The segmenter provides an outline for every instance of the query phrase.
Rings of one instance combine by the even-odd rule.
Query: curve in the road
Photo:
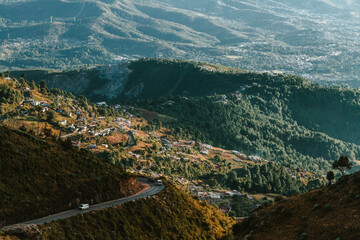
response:
[[[126,202],[135,200],[148,197],[156,194],[163,190],[165,187],[164,185],[158,186],[153,183],[147,183],[152,187],[144,191],[131,196],[126,197],[101,203],[93,205],[90,205],[89,209],[81,210],[76,209],[70,210],[55,214],[45,217],[24,222],[5,227],[1,230],[5,230],[12,227],[16,225],[20,225],[33,224],[39,225],[47,223],[54,221],[71,217],[76,215],[85,213],[98,210],[115,206]],[[140,182],[144,182],[147,180],[139,179]]]

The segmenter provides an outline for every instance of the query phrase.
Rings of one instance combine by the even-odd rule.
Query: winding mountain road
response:
[[[93,205],[90,205],[89,209],[82,210],[74,209],[62,212],[45,217],[24,222],[8,226],[2,228],[2,230],[5,230],[15,226],[16,225],[21,225],[34,224],[39,225],[47,223],[54,221],[71,217],[76,215],[85,213],[102,209],[111,207],[127,202],[147,197],[158,193],[166,187],[164,185],[158,186],[154,183],[148,183],[150,186],[150,188],[144,191],[141,191],[131,196],[126,197],[105,202]],[[147,180],[139,178],[139,182],[147,183]]]
[[[131,147],[135,145],[135,140],[132,133],[130,132],[132,131],[128,131],[127,134],[130,140],[130,141],[129,145],[124,148],[125,149],[131,148]]]

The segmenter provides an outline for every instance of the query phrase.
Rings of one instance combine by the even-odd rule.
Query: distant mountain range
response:
[[[307,76],[317,80],[358,80],[359,58],[359,17],[360,4],[353,1],[327,0],[307,0],[303,1],[287,0],[266,1],[262,0],[199,0],[195,1],[175,0],[96,0],[89,1],[34,0],[1,0],[0,5],[1,16],[0,21],[0,69],[48,68],[55,69],[68,69],[82,67],[86,65],[111,64],[127,59],[147,57],[181,58],[219,63],[244,69],[260,71],[283,71]]]

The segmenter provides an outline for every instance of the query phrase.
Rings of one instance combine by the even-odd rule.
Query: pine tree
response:
[[[344,173],[346,169],[350,170],[352,166],[352,162],[351,164],[350,161],[347,156],[340,156],[340,158],[336,161],[334,161],[332,165],[333,169],[337,169],[340,170],[342,175],[344,175]]]
[[[331,183],[334,178],[334,172],[333,171],[329,171],[327,174],[327,180],[329,181],[329,185],[331,185]]]

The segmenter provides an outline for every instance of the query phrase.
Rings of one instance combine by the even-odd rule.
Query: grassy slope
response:
[[[86,150],[71,149],[58,142],[40,140],[33,136],[17,130],[13,130],[0,126],[0,150],[1,154],[0,163],[0,223],[5,225],[38,217],[51,214],[71,208],[75,208],[80,202],[97,202],[131,195],[140,189],[135,178],[128,175],[121,169],[105,163]]]
[[[334,185],[325,187],[303,194],[298,195],[255,211],[250,217],[242,223],[234,226],[234,234],[237,239],[242,239],[253,230],[253,239],[259,239],[263,240],[272,239],[301,239],[300,235],[306,233],[309,239],[345,239],[354,240],[360,238],[360,220],[359,222],[360,211],[359,207],[360,201],[360,172],[350,176],[346,176]]]
[[[186,194],[170,183],[167,183],[165,190],[153,197],[123,204],[108,210],[104,210],[94,213],[81,215],[67,219],[44,225],[42,229],[44,232],[43,239],[133,239],[216,239],[221,237],[228,232],[230,226],[234,223],[233,219],[227,217],[219,211],[203,202],[195,199]]]

